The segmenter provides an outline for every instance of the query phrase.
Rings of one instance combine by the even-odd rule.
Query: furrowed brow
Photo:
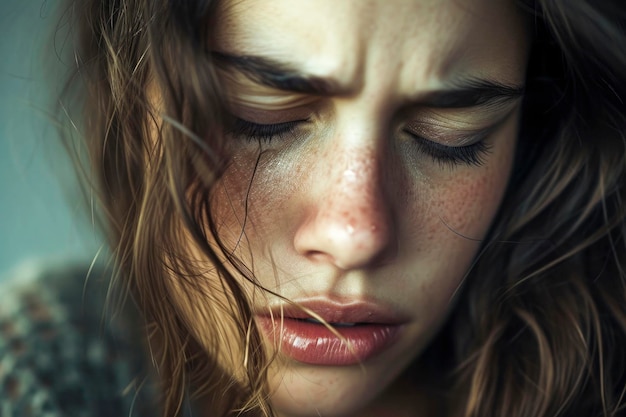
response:
[[[312,75],[302,73],[291,67],[287,64],[278,62],[268,58],[255,56],[240,56],[227,54],[219,52],[212,52],[211,55],[218,65],[226,67],[233,67],[243,73],[254,81],[266,86],[282,90],[314,95],[331,95],[341,93],[341,90],[337,84],[331,80]]]
[[[326,96],[333,95],[349,94],[349,89],[341,86],[334,80],[313,75],[303,73],[286,63],[279,62],[267,57],[239,55],[234,55],[215,51],[210,54],[219,66],[229,69],[233,68],[241,72],[254,81],[271,88],[305,94]],[[493,80],[477,78],[468,78],[451,83],[451,88],[428,93],[414,101],[421,106],[436,108],[460,108],[483,107],[510,102],[523,96],[524,86],[509,85]]]

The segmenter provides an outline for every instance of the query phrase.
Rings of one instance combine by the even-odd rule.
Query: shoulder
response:
[[[40,266],[31,264],[13,271],[0,284],[0,400],[2,416],[100,416],[123,415],[141,416],[139,406],[132,414],[133,403],[138,399],[136,387],[142,383],[142,351],[131,318],[112,321],[106,313],[106,300],[110,273],[101,268],[90,268],[84,265]]]

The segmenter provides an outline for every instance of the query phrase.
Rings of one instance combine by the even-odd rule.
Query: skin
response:
[[[288,0],[246,0],[223,3],[218,10],[212,50],[238,56],[249,55],[265,57],[326,80],[334,88],[322,95],[295,93],[266,86],[227,66],[221,74],[232,101],[233,116],[260,124],[300,121],[294,131],[278,135],[270,140],[249,140],[242,131],[229,134],[233,160],[216,189],[212,204],[220,235],[227,248],[252,270],[260,285],[297,302],[318,297],[336,300],[368,300],[387,305],[409,320],[398,339],[390,348],[359,366],[319,366],[303,364],[279,354],[268,372],[272,404],[279,416],[309,416],[420,415],[414,390],[398,390],[398,376],[416,359],[438,331],[453,306],[455,296],[497,212],[510,175],[518,127],[519,100],[489,106],[462,108],[441,108],[428,103],[433,92],[451,89],[455,82],[474,76],[514,86],[523,85],[528,48],[524,20],[512,2],[489,0],[341,0],[292,1]],[[480,156],[481,164],[440,162],[432,158],[405,130],[450,147],[469,145],[465,134],[490,127],[486,140],[489,150]],[[261,313],[281,300],[244,283],[255,309]],[[209,341],[212,326],[188,308],[185,314],[198,340]],[[236,354],[229,365],[235,374],[239,360]],[[268,350],[275,347],[266,339]]]

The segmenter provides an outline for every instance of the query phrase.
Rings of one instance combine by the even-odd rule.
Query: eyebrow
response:
[[[525,89],[523,85],[510,85],[494,80],[472,77],[454,81],[451,88],[428,93],[424,99],[420,100],[420,104],[428,107],[437,108],[452,108],[483,107],[495,105],[502,105],[517,100],[523,96]]]
[[[286,63],[279,62],[266,57],[243,55],[233,55],[215,51],[210,54],[219,66],[235,68],[252,80],[263,85],[281,90],[312,95],[333,95],[350,94],[350,89],[339,85],[337,81],[331,79],[303,73]],[[433,108],[456,108],[485,107],[498,104],[502,105],[516,100],[524,95],[524,85],[511,85],[490,79],[474,77],[456,79],[447,88],[427,93],[423,96],[415,100],[418,105]]]

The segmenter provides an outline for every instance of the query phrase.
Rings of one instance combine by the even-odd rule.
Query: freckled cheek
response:
[[[405,287],[403,293],[407,298],[406,303],[419,299],[423,319],[422,323],[423,329],[430,329],[445,317],[445,313],[452,305],[453,298],[481,244],[480,240],[484,238],[498,209],[502,194],[506,185],[507,169],[496,175],[490,170],[486,169],[484,173],[458,176],[455,180],[433,185],[431,189],[421,194],[421,200],[415,200],[413,208],[421,214],[415,216],[412,224],[403,226],[400,230],[408,230],[412,228],[411,235],[403,242],[404,254],[408,272],[400,283]]]
[[[255,157],[248,157],[234,162],[224,174],[216,186],[211,205],[213,216],[220,228],[220,237],[230,240],[238,240],[244,227],[247,237],[270,237],[272,229],[281,228],[285,231],[286,214],[292,201],[294,193],[296,176],[288,172],[291,167],[274,164],[267,164],[262,161],[255,169]],[[259,238],[255,238],[250,241],[258,242]]]
[[[483,239],[491,224],[498,210],[508,182],[512,166],[515,142],[515,124],[511,124],[510,129],[505,130],[500,137],[495,140],[496,144],[485,165],[481,167],[468,167],[443,183],[433,183],[429,191],[429,210],[436,214],[438,221],[433,221],[429,226],[429,235],[435,239],[441,238],[442,226],[448,230],[448,239],[457,238],[463,236],[473,240],[479,240]]]
[[[505,185],[503,180],[495,178],[489,173],[479,176],[470,176],[456,181],[440,191],[432,206],[440,220],[440,225],[446,227],[451,231],[473,239],[481,239],[489,226],[498,208],[503,189]]]
[[[412,237],[413,241],[420,252],[423,262],[419,269],[430,271],[425,275],[432,278],[423,280],[423,292],[428,295],[425,299],[432,303],[448,301],[460,284],[487,233],[498,210],[509,178],[512,156],[508,148],[494,154],[488,165],[478,168],[472,167],[444,182],[432,184],[426,194],[427,206],[422,206],[425,235]]]

